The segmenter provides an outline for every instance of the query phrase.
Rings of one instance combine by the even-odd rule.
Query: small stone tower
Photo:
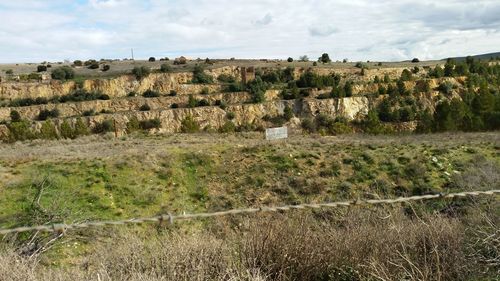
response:
[[[242,82],[245,84],[255,79],[255,69],[252,65],[252,67],[241,67],[241,74]]]

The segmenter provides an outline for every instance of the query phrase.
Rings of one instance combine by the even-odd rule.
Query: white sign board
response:
[[[285,138],[288,138],[288,132],[287,127],[279,127],[277,128],[272,128],[266,129],[266,140],[287,139]]]

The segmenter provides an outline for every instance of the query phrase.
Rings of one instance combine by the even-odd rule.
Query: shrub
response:
[[[438,87],[438,89],[441,93],[446,94],[448,95],[452,93],[453,85],[449,82],[441,82]]]
[[[397,93],[400,95],[407,95],[411,93],[407,90],[407,89],[403,80],[401,79],[400,78],[397,82]]]
[[[198,105],[198,101],[193,95],[189,95],[188,98],[188,102],[187,107],[189,108],[193,108],[197,106]]]
[[[57,131],[55,126],[51,121],[47,120],[42,124],[39,135],[39,138],[44,139],[57,139],[58,137]]]
[[[146,67],[147,66],[143,66],[141,67],[134,67],[132,71],[132,74],[135,75],[138,80],[140,80],[150,75],[150,71],[151,73],[150,68]]]
[[[321,57],[318,60],[318,61],[323,63],[323,64],[331,62],[331,60],[328,54],[327,53],[323,53]]]
[[[160,68],[160,72],[165,73],[171,72],[172,69],[170,65],[165,63],[163,64],[161,64]]]
[[[433,128],[433,124],[434,120],[433,121],[433,116],[427,108],[426,110],[419,112],[418,117],[417,116],[418,121],[416,129],[416,133],[431,133]]]
[[[75,137],[75,133],[73,129],[67,120],[64,120],[62,124],[60,126],[60,134],[62,138],[67,139],[74,139]]]
[[[199,65],[194,66],[192,83],[199,84],[206,84],[213,83],[213,78],[209,75],[205,73],[203,68]]]
[[[245,89],[242,83],[235,82],[230,84],[229,84],[226,91],[231,92],[240,92],[244,90]]]
[[[316,125],[312,118],[306,118],[304,119],[303,119],[301,123],[301,127],[305,130],[311,133],[317,132],[316,131]]]
[[[415,116],[415,111],[410,107],[408,106],[404,106],[406,107],[401,107],[399,110],[400,120],[403,122],[407,122],[415,120],[416,114]]]
[[[42,121],[51,118],[55,118],[59,117],[59,110],[57,109],[50,110],[46,109],[44,109],[40,111],[38,116],[37,119]]]
[[[320,132],[321,134],[334,135],[343,134],[352,132],[352,130],[349,126],[347,120],[343,118],[338,118],[334,119],[328,115],[320,114],[316,116],[315,120],[314,130]]]
[[[113,113],[113,111],[105,109],[103,109],[99,112],[103,114],[108,114]]]
[[[129,92],[127,96],[130,97],[134,97],[138,96],[137,92],[133,91]]]
[[[140,128],[144,130],[156,129],[160,128],[161,124],[161,122],[160,120],[156,118],[157,119],[152,119],[140,121],[139,124]]]
[[[169,95],[169,96],[173,96],[172,97],[177,95],[177,92],[174,90],[170,90]]]
[[[346,81],[345,85],[344,83],[344,88],[345,96],[347,97],[351,97],[353,94],[353,82],[351,81]]]
[[[434,69],[434,70],[429,71],[429,75],[430,77],[439,78],[444,77],[444,71],[442,67],[438,66],[437,65]]]
[[[149,111],[151,109],[149,105],[148,104],[144,104],[138,109],[141,111]]]
[[[156,58],[155,57],[151,57],[147,60],[150,62],[155,62],[156,60]]]
[[[223,73],[217,77],[217,80],[222,83],[232,83],[236,82],[236,81],[235,77],[229,74],[225,74]]]
[[[30,73],[27,78],[29,79],[27,80],[41,80],[42,76],[40,74],[36,73]]]
[[[219,106],[222,110],[225,110],[227,107],[227,103],[225,101],[221,100],[216,100],[215,105]]]
[[[302,55],[304,56],[300,56],[299,59],[301,62],[308,62],[309,61],[309,57],[306,55]]]
[[[201,95],[206,95],[210,94],[210,91],[208,87],[204,87],[200,92]]]
[[[412,74],[408,69],[404,69],[402,72],[400,79],[402,81],[411,81],[412,79]]]
[[[377,110],[370,110],[365,118],[362,122],[362,126],[365,133],[372,134],[380,134],[386,132],[386,131],[380,120],[376,111]]]
[[[219,132],[222,133],[230,133],[235,132],[236,128],[235,124],[231,121],[226,121],[222,127],[220,129],[219,127]]]
[[[179,105],[176,103],[172,103],[170,107],[173,109],[178,108],[179,108]]]
[[[77,102],[95,100],[108,100],[111,98],[107,95],[99,92],[88,92],[82,89],[79,89],[74,91],[70,94],[59,97],[57,100],[62,103],[69,102]]]
[[[99,123],[100,122],[97,122],[92,130],[94,134],[101,134],[114,131],[115,130],[114,126],[114,122],[112,120],[106,119]]]
[[[79,67],[83,66],[83,62],[80,60],[75,60],[73,63],[74,66],[78,66]]]
[[[134,116],[130,118],[130,119],[127,123],[127,129],[126,129],[129,134],[140,129],[140,123],[136,116]]]
[[[308,71],[303,74],[302,74],[297,82],[297,86],[303,88],[309,87],[316,88],[322,88],[330,86],[335,86],[339,83],[341,78],[338,74],[336,75],[319,75],[311,71]]]
[[[235,113],[233,112],[227,112],[226,114],[226,118],[229,120],[233,120],[235,117]]]
[[[38,65],[37,68],[37,72],[42,72],[47,71],[47,66],[43,65]]]
[[[200,130],[200,126],[199,125],[194,119],[191,115],[187,115],[181,122],[181,132],[184,133],[194,133],[199,131]]]
[[[295,85],[295,86],[288,90],[288,89],[283,90],[281,93],[281,97],[285,100],[291,100],[299,98],[301,95],[299,88]]]
[[[12,122],[17,122],[21,121],[21,116],[18,111],[14,110],[13,109],[10,113],[10,117]]]
[[[292,108],[290,106],[286,105],[284,109],[284,112],[283,116],[286,121],[289,121],[292,117],[293,119],[294,114]]]
[[[266,82],[273,84],[273,83],[277,83],[281,82],[281,72],[278,70],[269,70],[267,71],[261,75],[260,76],[263,81]]]
[[[387,94],[387,89],[383,86],[379,86],[378,89],[378,95],[383,95]]]
[[[106,64],[104,65],[103,66],[102,71],[107,72],[105,71],[109,71],[111,67],[109,66],[111,65]]]
[[[67,66],[64,66],[57,68],[52,71],[51,76],[53,79],[60,80],[65,80],[74,78],[74,76],[75,74],[73,69]]]
[[[31,127],[29,122],[25,120],[21,120],[19,121],[10,123],[8,126],[9,132],[8,140],[9,142],[22,141],[34,138],[34,134],[31,131]]]
[[[83,116],[91,116],[96,115],[96,113],[94,109],[89,109],[91,110],[87,110],[82,113]]]
[[[204,99],[202,99],[198,101],[197,104],[198,107],[206,106],[210,106],[210,102],[209,104],[208,100]]]
[[[294,61],[292,57],[290,57],[287,59],[287,63],[288,62],[290,63]]]
[[[99,67],[99,63],[96,61],[92,61],[87,65],[88,69],[98,69]]]
[[[89,66],[95,63],[97,63],[97,61],[93,59],[91,59],[86,61],[85,60],[84,65],[88,67]]]
[[[78,136],[84,136],[89,134],[89,130],[87,125],[84,122],[82,118],[77,118],[76,122],[75,123],[74,131],[75,137]]]
[[[413,58],[411,62],[413,63],[417,63],[421,61],[417,58]]]
[[[143,97],[149,98],[158,97],[161,95],[157,92],[152,90],[147,90],[143,93]]]
[[[269,87],[270,86],[259,77],[256,78],[256,79],[248,83],[247,82],[247,87],[252,96],[253,102],[257,103],[264,102],[265,100],[265,93]]]

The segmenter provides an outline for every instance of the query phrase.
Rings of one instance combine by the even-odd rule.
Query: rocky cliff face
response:
[[[168,96],[153,98],[136,97],[118,98],[107,100],[97,100],[80,102],[56,104],[37,105],[31,106],[10,108],[8,107],[0,108],[0,120],[10,120],[10,112],[14,110],[18,111],[22,118],[35,120],[42,109],[50,110],[57,109],[59,112],[59,118],[65,118],[75,116],[80,116],[87,111],[93,111],[97,113],[103,111],[117,113],[129,111],[138,111],[140,107],[146,104],[153,110],[161,110],[171,108],[174,103],[181,107],[187,107],[188,99],[188,95],[180,95],[172,97]],[[197,100],[206,99],[212,106],[217,100],[222,101],[229,105],[234,104],[241,104],[248,103],[252,98],[250,94],[246,92],[237,92],[233,93],[221,93],[206,95],[192,95]],[[276,101],[279,97],[279,90],[268,90],[265,95],[267,101]]]
[[[67,94],[74,90],[76,86],[74,82],[69,82],[63,83],[59,81],[52,81],[49,83],[24,83],[12,82],[0,83],[0,100],[10,100],[20,98],[35,98],[40,97],[51,98],[55,96],[59,96]]]
[[[179,95],[199,93],[204,87],[208,87],[212,92],[220,91],[221,85],[205,85],[189,84],[192,79],[192,72],[183,72],[181,73],[154,73],[138,81],[133,75],[123,75],[119,77],[110,79],[93,79],[85,80],[81,86],[84,90],[101,92],[112,97],[122,97],[126,96],[131,92],[143,93],[145,91],[150,89],[162,93],[167,93],[173,90],[177,91]],[[80,86],[76,83],[72,81],[67,82],[53,81],[40,83],[7,82],[0,84],[0,100],[10,100],[20,98],[31,98],[42,97],[49,98],[69,94]],[[401,74],[403,68],[391,68],[367,69],[364,76],[359,75],[360,70],[356,68],[337,69],[321,68],[311,68],[313,72],[323,75],[327,75],[335,73],[353,80],[369,82],[377,75],[381,78],[387,73],[393,79],[398,78]],[[207,70],[206,73],[210,75],[215,79],[222,74],[227,74],[235,77],[238,81],[241,80],[241,68],[233,66],[224,67]],[[363,92],[376,90],[374,84],[362,83],[354,88],[355,94]],[[295,68],[294,73],[295,79],[308,70],[307,68]]]
[[[196,94],[206,87],[212,92],[220,92],[222,86],[218,85],[211,85],[189,84],[192,79],[192,73],[169,73],[167,74],[152,74],[140,80],[131,75],[124,75],[117,78],[109,79],[90,79],[83,82],[82,89],[90,92],[94,91],[103,93],[113,97],[122,97],[126,96],[131,92],[142,93],[147,90],[153,90],[162,93],[168,93],[174,89],[179,95]],[[49,83],[20,83],[16,82],[0,83],[0,100],[11,100],[21,98],[35,98],[40,97],[51,98],[68,94],[77,89],[78,87],[76,83],[72,81],[66,82],[52,81]]]
[[[386,73],[393,79],[401,76],[402,68],[386,68],[365,70],[365,75],[361,76],[356,68],[337,69],[313,68],[314,72],[323,75],[335,73],[350,79],[358,79],[353,88],[354,97],[335,99],[315,99],[318,95],[331,92],[331,88],[311,90],[309,98],[288,101],[280,100],[280,90],[270,90],[265,93],[267,102],[259,104],[249,104],[251,97],[249,93],[221,93],[222,88],[221,84],[202,85],[190,83],[193,73],[154,73],[140,80],[131,75],[125,75],[112,79],[95,79],[87,80],[82,83],[53,81],[49,83],[0,83],[0,99],[9,100],[17,98],[29,98],[62,96],[80,88],[90,92],[97,91],[109,95],[112,99],[60,104],[52,104],[11,108],[0,108],[0,120],[9,120],[11,110],[17,110],[23,118],[35,120],[42,109],[59,109],[60,117],[52,121],[59,125],[65,119],[74,122],[86,111],[105,112],[95,116],[83,117],[91,128],[106,119],[115,120],[119,133],[125,132],[127,122],[133,117],[143,120],[158,118],[161,122],[160,132],[179,132],[183,118],[191,115],[202,127],[217,129],[228,123],[227,112],[235,113],[233,121],[236,125],[251,124],[264,125],[263,116],[273,117],[283,114],[285,107],[291,107],[296,117],[313,117],[319,114],[324,114],[334,117],[341,116],[351,120],[361,118],[384,97],[370,98],[363,95],[377,93],[379,85],[372,82],[376,74],[382,78]],[[212,106],[217,99],[223,101],[228,105],[224,110],[217,106],[185,108],[188,100],[188,94],[193,94],[197,100],[206,99]],[[215,79],[224,73],[241,80],[240,67],[229,66],[205,71]],[[142,93],[149,89],[165,94],[173,90],[177,92],[177,97],[164,96],[157,98],[127,97],[130,92]],[[429,94],[418,94],[417,97],[424,106],[432,109],[436,106],[433,97],[439,94],[435,91]],[[446,81],[458,86],[464,83],[462,78],[428,79],[431,88],[436,88],[441,82]],[[294,74],[297,78],[308,69],[295,67]],[[409,91],[416,87],[416,82],[410,81],[404,84]],[[140,111],[139,108],[146,103],[150,107],[150,111]],[[205,88],[209,89],[210,95],[198,95]],[[37,129],[41,127],[41,122],[34,122],[33,126]],[[180,108],[171,108],[173,104],[178,104]],[[0,132],[5,135],[5,125]],[[453,95],[457,95],[455,89]]]
[[[368,112],[368,99],[365,97],[353,97],[335,100],[327,100],[305,99],[301,101],[272,101],[259,104],[246,104],[230,105],[224,110],[219,107],[214,106],[193,108],[161,109],[147,111],[143,112],[139,111],[129,111],[111,114],[102,114],[95,116],[83,117],[90,127],[94,127],[96,124],[105,120],[114,120],[117,130],[119,134],[124,134],[126,129],[126,125],[132,117],[136,117],[139,121],[158,118],[161,122],[160,132],[172,133],[180,131],[182,120],[191,115],[201,128],[208,128],[217,129],[223,126],[228,120],[226,117],[228,111],[234,113],[234,119],[232,120],[236,125],[251,124],[260,125],[264,123],[263,116],[278,116],[283,114],[286,105],[293,109],[295,115],[302,117],[320,114],[326,114],[332,116],[343,116],[349,119],[360,118]],[[35,127],[38,131],[41,126],[41,122],[35,122]],[[76,122],[77,117],[66,118],[71,122]],[[53,120],[58,125],[62,124],[62,119]]]

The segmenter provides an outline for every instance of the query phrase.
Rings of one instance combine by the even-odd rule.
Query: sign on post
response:
[[[265,135],[266,133],[266,140],[271,140],[284,139],[288,138],[288,132],[287,127],[280,127],[276,128],[272,128],[266,129]]]

